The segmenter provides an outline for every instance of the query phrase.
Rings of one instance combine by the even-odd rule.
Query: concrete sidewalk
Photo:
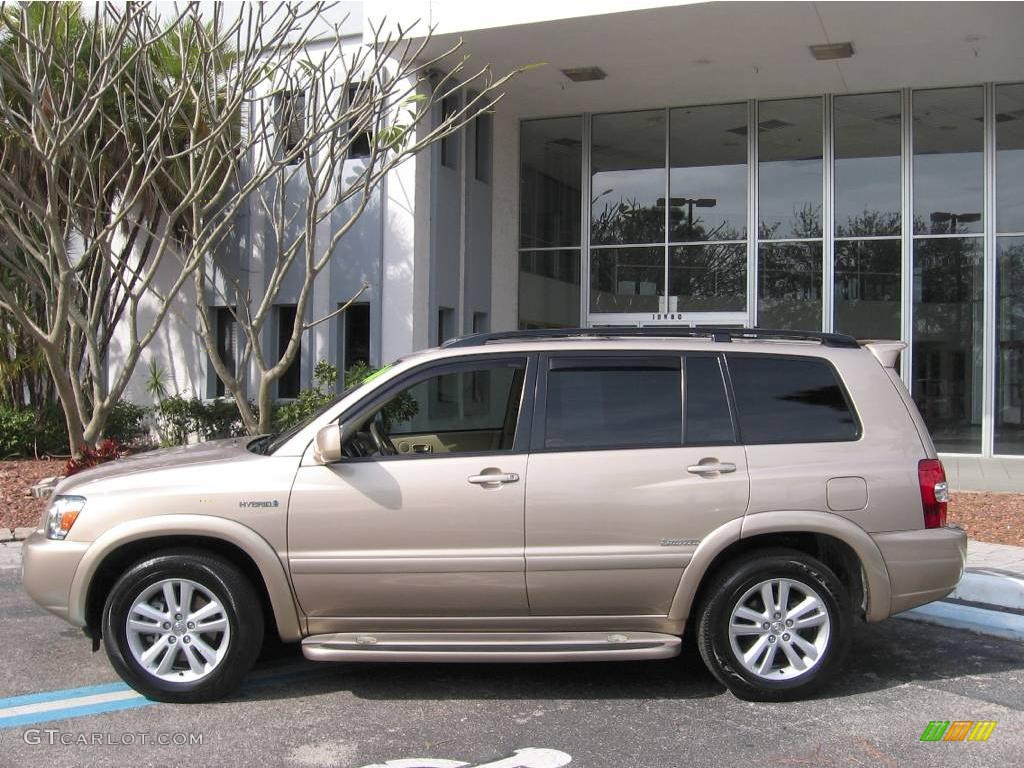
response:
[[[940,454],[946,473],[951,491],[983,491],[1007,493],[1024,493],[1024,458],[1003,458],[972,456],[955,456]]]

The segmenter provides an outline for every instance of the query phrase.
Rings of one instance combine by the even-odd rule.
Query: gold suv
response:
[[[34,600],[104,644],[114,669],[134,688],[153,699],[179,702],[212,700],[235,690],[257,657],[266,634],[299,642],[307,659],[357,661],[570,661],[668,658],[679,654],[683,631],[691,625],[703,660],[722,683],[743,699],[782,700],[804,696],[836,672],[849,646],[854,621],[873,622],[949,594],[961,577],[966,548],[965,533],[946,524],[947,486],[932,441],[895,368],[901,342],[858,343],[848,336],[733,329],[649,329],[516,331],[467,337],[398,361],[288,433],[140,454],[61,480],[38,530],[24,545],[24,585]]]

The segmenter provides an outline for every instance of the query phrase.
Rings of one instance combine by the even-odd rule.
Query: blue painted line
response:
[[[0,729],[15,727],[119,711],[152,705],[160,703],[148,699],[140,694],[136,697],[115,701],[79,706],[73,706],[41,712],[0,718]],[[79,688],[59,690],[0,699],[0,708],[43,703],[87,696],[132,690],[125,683],[109,683]],[[243,691],[302,681],[318,675],[321,670],[313,669],[301,669],[247,679],[242,687]]]
[[[0,719],[0,729],[27,725],[118,711],[147,706],[156,703],[140,695],[136,698],[95,704],[48,711],[48,712],[28,714]]]
[[[115,682],[70,689],[65,689],[24,695],[0,699],[0,709],[24,705],[44,703],[63,699],[117,692],[129,690],[129,686],[122,682]]]

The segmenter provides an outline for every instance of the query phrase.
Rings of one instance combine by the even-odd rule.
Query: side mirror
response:
[[[320,464],[331,464],[342,460],[343,456],[342,450],[344,427],[338,424],[330,424],[317,431],[314,441],[314,457]]]

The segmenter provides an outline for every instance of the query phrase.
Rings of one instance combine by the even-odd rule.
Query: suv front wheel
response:
[[[787,701],[808,696],[838,670],[849,647],[852,616],[849,596],[833,572],[821,562],[798,551],[774,550],[755,553],[726,567],[711,585],[699,614],[697,641],[702,658],[715,677],[739,698],[757,701]]]
[[[135,564],[120,577],[108,596],[103,613],[103,640],[112,666],[131,687],[153,700],[178,703],[208,701],[220,698],[236,689],[255,661],[263,642],[263,616],[259,599],[242,573],[231,562],[201,550],[166,550]]]

